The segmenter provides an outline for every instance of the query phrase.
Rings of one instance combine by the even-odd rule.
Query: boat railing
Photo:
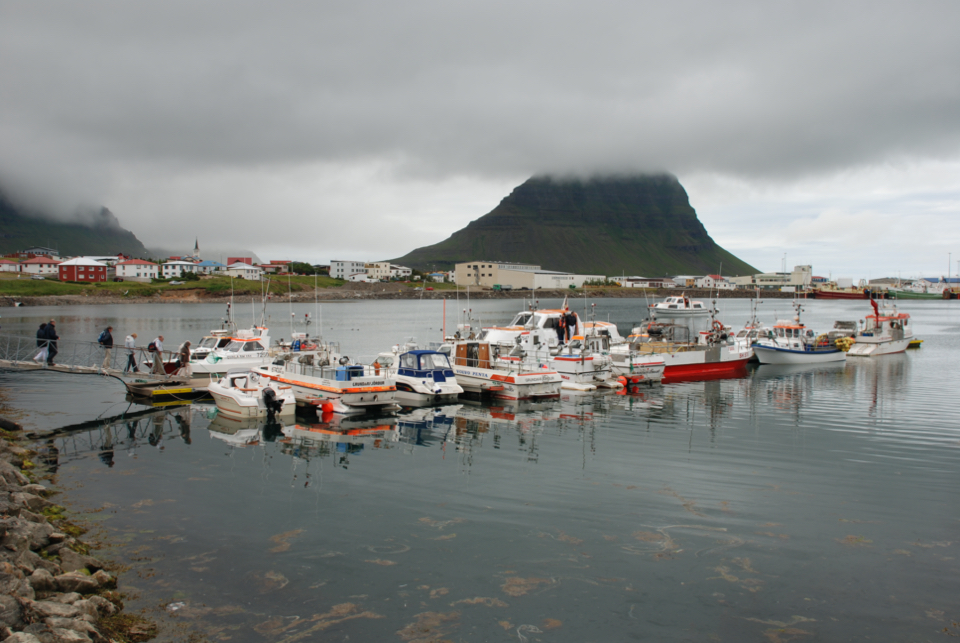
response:
[[[107,359],[106,348],[95,341],[87,341],[61,338],[56,340],[39,339],[34,337],[6,334],[0,334],[0,366],[16,368],[44,366],[45,362],[39,359],[41,350],[46,347],[49,353],[52,348],[57,349],[52,361],[55,365],[67,368],[111,370],[123,370],[127,364],[130,350],[122,345],[114,344]],[[132,349],[137,366],[147,370],[154,359],[155,353],[148,352],[146,346],[139,346]],[[176,352],[164,350],[160,355],[165,363],[174,360],[177,356]]]
[[[361,377],[389,377],[392,369],[376,364],[371,365],[357,364],[329,364],[319,365],[294,361],[289,363],[286,369],[287,373],[293,372],[295,374],[308,377],[319,378],[337,381],[349,381]]]

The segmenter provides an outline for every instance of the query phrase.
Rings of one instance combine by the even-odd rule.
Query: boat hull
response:
[[[660,353],[664,360],[665,365],[663,379],[664,384],[677,382],[694,381],[740,376],[746,373],[746,365],[754,354],[752,349],[733,345],[729,346],[716,346],[700,350],[669,350]]]
[[[865,342],[859,337],[857,341],[846,354],[852,357],[870,357],[905,352],[912,338],[907,338],[882,342]]]
[[[846,353],[841,350],[802,351],[758,345],[753,347],[758,360],[762,364],[793,365],[798,365],[846,361]]]
[[[484,369],[477,367],[453,366],[459,384],[466,392],[488,394],[499,399],[517,400],[554,397],[559,397],[562,381],[559,373],[546,371],[529,373],[519,372],[508,372],[495,369]]]
[[[290,368],[281,365],[273,364],[259,368],[257,372],[275,382],[290,386],[298,405],[318,407],[318,412],[329,411],[341,414],[363,413],[374,411],[397,410],[396,395],[397,391],[394,380],[385,374],[371,377],[367,376],[345,380],[322,376],[326,372],[323,368],[299,367],[294,364],[288,364]]]
[[[832,299],[859,300],[868,299],[868,295],[863,292],[824,291],[816,291],[815,296],[816,299]]]
[[[269,413],[262,400],[261,394],[251,395],[240,395],[215,383],[210,385],[209,392],[213,398],[219,411],[235,418],[260,418],[267,417]],[[294,416],[296,408],[296,402],[290,394],[279,397],[283,404],[279,416]]]

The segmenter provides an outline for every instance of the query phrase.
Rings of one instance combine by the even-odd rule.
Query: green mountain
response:
[[[5,254],[35,246],[42,246],[57,249],[62,256],[83,255],[114,255],[121,252],[136,257],[149,257],[150,253],[133,233],[121,227],[116,217],[106,207],[86,212],[78,212],[74,221],[66,222],[46,217],[41,213],[27,212],[10,201],[0,191],[0,254]]]
[[[482,260],[539,264],[544,269],[588,274],[652,276],[717,273],[721,268],[726,275],[754,274],[758,271],[715,243],[697,217],[682,186],[674,175],[613,176],[584,179],[563,179],[544,176],[531,178],[518,187],[493,210],[436,245],[419,248],[393,262],[422,270],[451,269],[456,262]]]

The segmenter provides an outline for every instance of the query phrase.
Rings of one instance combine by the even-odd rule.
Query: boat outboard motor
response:
[[[271,388],[268,387],[263,389],[262,395],[263,401],[268,413],[268,416],[272,416],[281,412],[283,407],[283,401],[277,399],[275,391]]]

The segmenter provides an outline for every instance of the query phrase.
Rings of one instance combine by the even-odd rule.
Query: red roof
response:
[[[22,264],[50,264],[52,263],[57,264],[61,263],[61,261],[49,258],[39,257],[39,256],[20,262]]]
[[[719,275],[708,275],[708,277],[714,280],[719,280],[723,278]]]
[[[150,265],[154,266],[158,264],[151,262],[143,260],[136,259],[120,262],[116,265]]]
[[[7,264],[14,264],[19,265],[20,262],[14,261],[7,259],[0,259],[0,263]]]

